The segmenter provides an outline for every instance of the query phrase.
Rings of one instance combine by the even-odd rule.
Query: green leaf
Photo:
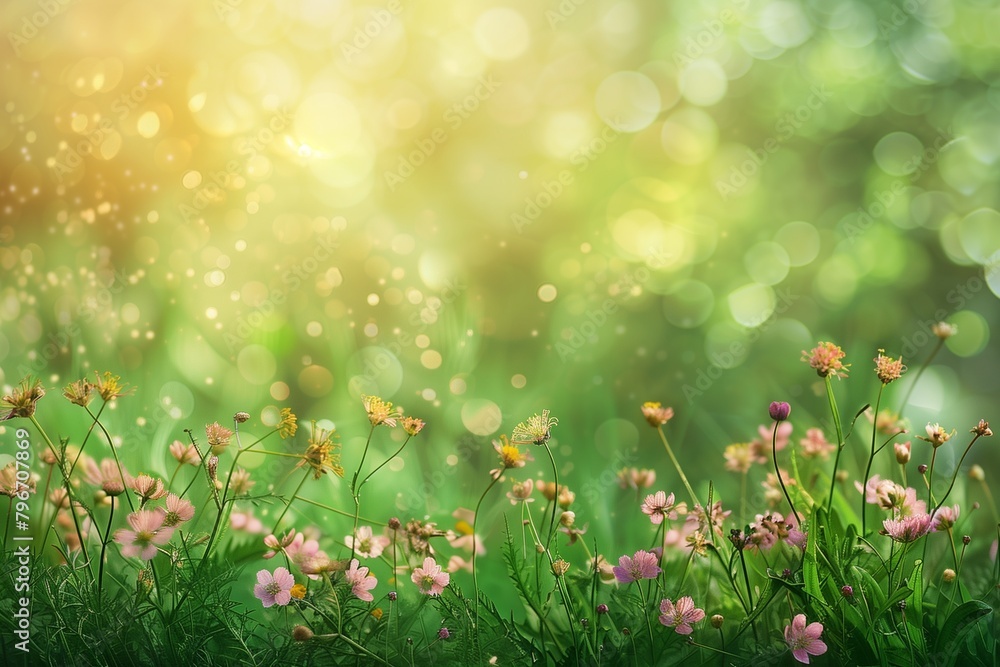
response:
[[[911,638],[916,644],[918,649],[922,654],[926,649],[923,628],[923,607],[922,560],[916,560],[907,584],[914,591],[907,609],[907,621],[914,626],[915,632],[911,632]]]
[[[914,592],[908,587],[904,586],[896,591],[889,597],[881,608],[876,616],[880,616],[886,612],[890,612],[902,601],[907,599]]]
[[[819,571],[817,559],[817,546],[820,530],[820,519],[824,514],[820,508],[816,514],[807,536],[807,543],[803,561],[803,572],[805,592],[810,596],[825,605],[823,601],[822,590],[820,586]]]
[[[993,612],[993,608],[980,600],[972,600],[961,605],[952,612],[944,623],[935,643],[935,652],[946,660],[944,664],[948,666],[954,665],[957,658],[961,653],[961,646],[966,634],[973,628],[978,621]]]

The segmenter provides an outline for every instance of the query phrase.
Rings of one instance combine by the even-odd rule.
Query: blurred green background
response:
[[[607,519],[635,510],[633,493],[620,497],[612,474],[625,464],[656,469],[659,489],[682,491],[659,442],[638,411],[643,400],[661,401],[677,411],[666,432],[700,493],[712,478],[729,499],[738,480],[721,469],[723,447],[755,437],[771,399],[792,402],[793,442],[828,416],[801,351],[829,338],[844,347],[853,368],[836,387],[845,413],[875,399],[873,358],[880,347],[916,369],[935,347],[930,324],[945,319],[960,329],[921,379],[906,414],[919,429],[928,419],[965,432],[981,417],[996,417],[1000,278],[1000,7],[988,0],[643,2],[623,0],[382,3],[246,0],[64,3],[16,1],[0,8],[5,35],[0,123],[0,384],[7,389],[30,371],[52,389],[44,404],[65,436],[81,421],[54,389],[94,370],[111,370],[139,388],[109,418],[135,468],[156,469],[174,438],[245,409],[259,426],[290,405],[301,420],[329,419],[341,434],[349,475],[368,431],[360,395],[379,394],[429,423],[407,451],[367,486],[366,516],[429,516],[450,528],[453,508],[473,505],[495,464],[491,439],[544,408],[561,420],[553,433],[562,476],[578,495],[577,517],[612,555],[646,546],[648,526],[636,537]],[[345,483],[323,479],[305,492],[332,504],[351,504]],[[494,490],[482,532],[497,540],[504,491]],[[999,458],[985,445],[969,457],[1000,476]],[[538,451],[526,474],[552,476]],[[378,434],[374,462],[392,451],[388,436]],[[339,539],[348,523],[319,516]],[[906,378],[885,399],[897,409]]]

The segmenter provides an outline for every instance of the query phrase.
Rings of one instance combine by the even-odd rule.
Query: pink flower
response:
[[[441,594],[450,581],[450,576],[447,572],[443,572],[441,568],[432,557],[424,558],[423,567],[414,568],[411,579],[418,587],[421,593],[432,596],[437,596]]]
[[[779,451],[784,449],[787,446],[793,427],[791,423],[787,421],[783,421],[778,424],[777,432],[774,437],[775,441],[775,449]],[[770,454],[772,435],[774,428],[774,424],[769,425],[759,425],[758,430],[759,435],[768,450],[767,454]]]
[[[701,609],[695,607],[693,600],[689,595],[679,599],[675,605],[668,599],[662,599],[660,606],[661,613],[659,617],[660,623],[667,627],[673,627],[678,634],[687,635],[692,633],[691,624],[702,620],[705,616],[705,612]]]
[[[173,494],[168,494],[166,501],[167,511],[164,520],[165,526],[175,526],[183,522],[188,521],[193,518],[195,509],[192,503]]]
[[[307,539],[303,533],[297,533],[292,540],[285,548],[285,553],[298,568],[312,579],[319,579],[319,572],[325,569],[331,562],[327,554],[319,548],[319,542],[315,539]]]
[[[352,587],[352,594],[360,600],[371,602],[374,598],[369,591],[376,586],[377,580],[374,576],[370,576],[369,567],[359,567],[359,561],[356,559],[351,559],[350,567],[345,573],[345,579]]]
[[[358,556],[366,558],[378,558],[386,547],[390,544],[390,539],[384,535],[374,536],[371,526],[362,526],[357,529],[356,536],[349,536],[345,537],[345,543],[348,547],[353,549]]]
[[[642,579],[652,579],[657,577],[662,571],[658,564],[658,558],[656,554],[643,550],[639,550],[631,558],[626,555],[620,556],[619,565],[613,568],[615,578],[621,583],[628,583]]]
[[[278,567],[272,574],[266,570],[260,570],[257,574],[257,583],[254,588],[254,595],[261,600],[265,609],[274,605],[284,606],[288,605],[291,599],[291,590],[294,585],[294,579],[290,572],[284,567]]]
[[[820,622],[814,622],[806,625],[806,618],[804,614],[798,614],[793,619],[790,625],[786,626],[784,630],[785,640],[792,652],[795,659],[804,664],[809,664],[811,655],[821,655],[827,651],[827,645],[819,638],[824,628]]]
[[[896,519],[887,519],[883,522],[884,532],[897,542],[906,543],[913,542],[930,532],[933,526],[933,516],[929,514],[916,514]]]
[[[675,505],[675,497],[672,492],[669,496],[663,491],[659,491],[654,494],[647,495],[641,507],[642,512],[650,517],[651,522],[655,525],[661,524],[665,518],[676,520],[678,517],[678,511],[681,513],[686,513],[686,505],[682,503]]]
[[[262,522],[249,510],[245,512],[237,511],[232,512],[230,516],[230,524],[232,529],[245,531],[254,534],[262,534],[265,530]]]
[[[161,510],[139,510],[128,515],[127,520],[133,530],[119,529],[114,536],[115,541],[122,545],[121,552],[123,556],[130,557],[137,556],[144,560],[151,560],[157,552],[157,545],[166,544],[171,538],[175,528],[164,525],[165,513]]]
[[[802,448],[802,456],[805,458],[818,458],[825,460],[829,458],[830,453],[836,449],[837,446],[827,441],[821,429],[817,428],[811,428],[806,431],[806,436],[799,441]]]

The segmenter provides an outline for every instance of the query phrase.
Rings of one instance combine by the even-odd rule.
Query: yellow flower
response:
[[[376,607],[370,612],[372,617],[377,621],[381,619],[383,615],[383,609]]]
[[[370,422],[374,426],[385,424],[391,427],[395,427],[397,423],[397,419],[401,416],[393,407],[391,402],[384,401],[379,397],[363,395],[362,400]]]
[[[845,354],[840,347],[830,342],[819,342],[817,346],[809,352],[802,351],[802,360],[807,361],[820,377],[847,377],[847,368],[851,365],[842,363]]]
[[[883,384],[887,384],[899,378],[906,369],[902,362],[901,358],[895,360],[890,357],[884,355],[884,349],[879,349],[877,357],[874,360],[876,364],[876,372],[878,377]]]
[[[105,372],[103,377],[95,371],[97,382],[93,384],[96,390],[106,402],[130,394],[135,388],[129,388],[127,383],[120,383],[120,376],[114,376],[109,372]]]
[[[87,407],[91,401],[94,385],[85,379],[81,379],[67,385],[62,394],[71,402],[82,407]]]
[[[290,591],[290,595],[294,598],[299,599],[304,599],[306,592],[306,586],[300,583],[293,585]]]
[[[39,399],[45,395],[44,389],[41,385],[41,381],[36,379],[33,382],[30,376],[21,380],[18,387],[9,395],[0,398],[0,405],[10,406],[10,410],[0,417],[0,422],[17,417],[31,417],[35,412],[36,404]]]
[[[296,467],[308,465],[313,469],[314,479],[318,479],[329,470],[340,477],[344,477],[344,470],[340,463],[340,444],[332,442],[331,437],[336,433],[317,427],[315,420],[312,424],[312,435],[309,440],[307,448],[303,455],[303,459]]]
[[[661,407],[661,403],[657,402],[645,402],[641,407],[643,415],[647,421],[652,427],[657,428],[665,424],[674,416],[674,410],[670,407]]]
[[[296,415],[292,413],[291,408],[282,408],[280,413],[281,418],[277,425],[278,432],[281,439],[286,439],[294,436],[297,430],[297,419]]]
[[[408,416],[403,418],[402,422],[402,426],[407,435],[411,436],[416,436],[423,428],[426,424],[421,419]]]

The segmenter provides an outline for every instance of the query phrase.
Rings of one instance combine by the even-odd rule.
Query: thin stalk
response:
[[[641,581],[638,581],[637,585],[642,603],[642,614],[645,620],[648,636],[650,643],[649,649],[650,655],[650,662],[647,664],[654,665],[656,661],[654,652],[652,627],[648,610],[647,597],[643,592]]]
[[[124,471],[119,458],[112,438],[110,434],[104,426],[98,419],[105,406],[102,406],[97,415],[93,414],[88,407],[85,408],[104,434],[107,440],[117,467],[120,476],[123,483],[125,483]],[[126,489],[125,494],[130,510],[134,512],[135,508],[129,493]]]
[[[114,512],[115,502],[115,497],[111,495],[111,504],[109,514],[107,527],[104,538],[102,540],[102,544],[99,565],[98,588],[98,604],[100,607],[102,596],[102,592],[105,556],[107,545],[111,537],[111,530]]]
[[[547,442],[545,442],[544,446],[550,460],[552,466],[555,486],[554,496],[552,502],[552,511],[549,532],[545,547],[547,552],[556,529],[556,513],[558,502],[560,489],[559,485],[558,470],[554,457]]]
[[[310,475],[311,471],[307,469],[305,474],[288,501],[284,509],[275,522],[272,534],[277,533],[281,521],[289,509],[293,501],[295,500],[298,493]],[[352,559],[353,557],[353,549],[352,551]]]
[[[668,455],[671,460],[691,499],[692,507],[699,503],[696,495],[673,452],[671,447],[664,433],[661,425],[656,428],[664,445]]]
[[[824,377],[828,401],[837,435],[838,446],[832,475],[827,506],[828,510],[832,510],[832,501],[837,478],[837,474],[841,453],[845,445],[842,426],[840,417],[832,387],[832,382],[829,375]]]
[[[875,405],[875,421],[873,419],[870,455],[867,464],[865,474],[862,481],[863,488],[861,501],[862,535],[866,535],[866,497],[867,487],[875,454],[875,446],[877,431],[877,416],[883,391],[886,385],[883,382],[880,386]]]
[[[795,509],[794,505],[788,493],[780,473],[777,462],[776,449],[776,434],[778,426],[780,422],[776,420],[774,424],[772,435],[772,456],[776,477],[791,510],[792,514],[798,522],[798,514]]]
[[[473,541],[471,562],[474,584],[475,625],[474,626],[475,638],[477,649],[479,644],[478,637],[479,611],[479,597],[478,574],[476,566],[477,558],[476,530],[480,509],[483,501],[490,490],[494,487],[501,477],[501,473],[493,477],[476,504],[473,517],[472,530],[472,537]]]
[[[980,435],[977,433],[966,448],[956,467],[952,477],[951,482],[947,490],[933,510],[932,514],[936,512],[943,505],[953,489],[954,485],[963,462],[974,443],[979,439]],[[932,458],[932,465],[933,463],[933,456]]]
[[[353,558],[356,550],[356,537],[358,528],[360,511],[360,496],[361,490],[365,484],[370,478],[390,461],[398,455],[407,444],[411,436],[408,435],[400,447],[389,457],[378,466],[358,483],[355,490],[352,481],[352,495],[355,505],[355,511],[352,535],[352,549],[351,558]],[[361,469],[359,464],[358,472],[356,472],[354,478],[357,479]],[[369,440],[374,429],[373,425],[369,435]],[[362,458],[362,465],[364,460],[364,455]],[[367,453],[367,444],[365,450]]]

